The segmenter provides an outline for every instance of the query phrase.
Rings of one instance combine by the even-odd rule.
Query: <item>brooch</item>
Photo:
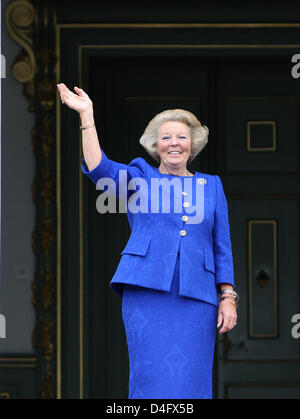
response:
[[[203,185],[207,183],[207,180],[203,178],[199,178],[198,180],[198,184],[202,184]]]

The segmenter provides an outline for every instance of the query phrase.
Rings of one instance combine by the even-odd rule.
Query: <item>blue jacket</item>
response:
[[[144,196],[139,200],[148,203],[148,211],[135,212],[128,207],[127,214],[131,230],[131,235],[124,249],[121,253],[121,259],[114,275],[110,283],[111,288],[122,297],[122,284],[131,284],[164,291],[170,291],[171,284],[178,251],[180,251],[180,295],[201,300],[218,306],[218,285],[222,283],[228,283],[234,286],[234,272],[227,203],[221,181],[218,175],[213,175],[197,172],[191,177],[177,176],[160,173],[158,169],[150,165],[142,158],[136,158],[127,165],[113,161],[102,151],[102,159],[97,167],[89,172],[83,157],[81,169],[95,184],[101,178],[112,178],[116,185],[117,198],[130,181],[136,186],[127,191],[127,200],[133,198],[139,188],[141,184],[148,185],[148,195],[144,191]],[[149,211],[151,207],[151,181],[155,178],[163,182],[162,178],[179,181],[182,189],[180,200],[182,204],[179,212],[174,206],[174,199],[175,187],[170,189],[170,211],[163,210],[161,194],[158,198],[159,203],[155,211]],[[202,221],[197,223],[190,223],[193,216],[197,212],[188,213],[196,202],[196,190],[200,183],[202,190],[203,210]],[[185,187],[185,179],[189,179],[189,186]],[[125,173],[125,177],[120,177],[120,173]]]

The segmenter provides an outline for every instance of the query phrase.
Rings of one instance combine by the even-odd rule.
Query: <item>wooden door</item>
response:
[[[290,68],[286,58],[271,58],[265,59],[234,59],[218,66],[217,121],[218,138],[217,143],[218,165],[228,198],[233,246],[236,285],[241,296],[238,324],[235,328],[219,340],[217,370],[218,398],[300,398],[299,340],[293,338],[291,332],[293,315],[300,312],[299,285],[299,98],[295,93],[295,81],[290,74]]]
[[[183,108],[194,112],[211,130],[209,144],[194,164],[196,170],[220,174],[228,200],[234,259],[236,287],[241,296],[238,324],[234,330],[217,338],[214,374],[214,396],[219,398],[260,397],[274,398],[299,396],[298,372],[299,342],[291,336],[291,317],[299,311],[299,269],[298,264],[299,208],[297,119],[299,98],[293,96],[293,81],[286,74],[284,62],[267,62],[263,59],[253,62],[210,62],[194,58],[181,64],[180,59],[167,57],[152,57],[141,59],[95,60],[91,67],[90,90],[95,102],[97,122],[101,145],[109,157],[117,161],[128,163],[137,156],[142,156],[153,164],[138,142],[148,121],[157,113],[168,108]],[[89,199],[89,285],[94,327],[90,329],[93,341],[90,372],[93,380],[93,396],[127,397],[128,361],[125,336],[121,316],[121,299],[110,291],[109,282],[119,261],[119,255],[129,235],[126,216],[118,214],[98,215],[94,205],[97,194],[93,185],[89,185],[90,192]],[[213,74],[214,84],[209,83]]]

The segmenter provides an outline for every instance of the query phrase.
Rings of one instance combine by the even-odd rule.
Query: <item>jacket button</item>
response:
[[[184,215],[183,217],[182,215],[182,219],[185,223],[188,219],[188,216]]]
[[[186,236],[187,232],[186,234],[186,230],[181,230],[180,233],[181,236]]]
[[[184,202],[183,205],[185,208],[189,207],[189,203],[188,202]]]

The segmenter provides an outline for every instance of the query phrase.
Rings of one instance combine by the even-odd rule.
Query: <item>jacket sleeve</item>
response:
[[[146,178],[146,170],[147,164],[145,160],[141,158],[137,158],[131,161],[128,165],[114,161],[108,158],[105,152],[101,148],[102,154],[102,158],[99,164],[93,170],[89,171],[83,156],[82,160],[81,169],[84,174],[96,184],[97,184],[98,180],[104,178],[109,178],[115,183],[116,187],[116,193],[118,194],[119,187],[121,181],[128,185],[129,181],[134,178]],[[122,170],[124,171],[121,177],[120,172]]]
[[[229,223],[227,202],[220,177],[215,174],[216,184],[216,205],[214,217],[213,239],[214,243],[214,249],[216,272],[216,285],[219,292],[220,288],[218,284],[225,283],[231,284],[234,288],[234,273],[232,249],[230,234],[230,227]]]

